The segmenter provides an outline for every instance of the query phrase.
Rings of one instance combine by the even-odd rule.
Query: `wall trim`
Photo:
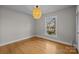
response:
[[[22,38],[12,41],[6,43],[0,44],[0,47],[3,46],[13,43],[18,42],[22,40],[28,39],[34,37],[34,35],[30,35],[32,36],[27,36],[29,37]]]
[[[36,37],[44,38],[45,39],[50,40],[56,42],[67,45],[72,46],[72,44],[70,43],[57,40],[52,39],[45,36],[40,35],[36,35]]]
[[[70,43],[57,40],[52,39],[45,36],[39,35],[33,35],[23,38],[17,40],[11,41],[6,43],[0,44],[0,46],[4,46],[12,43],[18,42],[22,40],[28,39],[34,37],[38,37],[42,38],[53,41],[63,44],[69,45],[72,46],[72,44],[70,44]]]

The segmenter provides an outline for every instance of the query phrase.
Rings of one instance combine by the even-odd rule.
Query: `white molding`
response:
[[[18,42],[22,40],[28,39],[35,36],[36,35],[32,35],[24,38],[21,38],[16,40],[5,43],[0,44],[0,46],[4,46],[12,43]]]
[[[52,39],[45,36],[39,35],[33,35],[23,38],[12,41],[6,43],[0,44],[0,46],[2,46],[13,43],[23,40],[28,39],[32,37],[38,37],[42,38],[53,41],[58,42],[63,44],[70,45],[71,47],[72,43],[71,45],[70,43],[57,40]]]
[[[60,43],[72,46],[72,44],[70,43],[57,40],[49,38],[45,36],[40,35],[36,35],[36,37],[44,38],[45,39],[49,40]]]

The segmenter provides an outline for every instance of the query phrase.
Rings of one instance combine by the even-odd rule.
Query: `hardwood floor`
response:
[[[70,54],[75,54],[76,52],[76,50],[71,46],[70,46],[63,44],[51,41],[41,38],[37,37],[33,37],[27,40],[25,40],[18,42],[10,44],[9,44],[5,46],[0,47],[0,54],[65,54],[63,53]]]

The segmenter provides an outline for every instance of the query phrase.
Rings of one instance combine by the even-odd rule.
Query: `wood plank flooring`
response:
[[[31,38],[30,38],[26,40],[20,41],[15,43],[9,44],[5,46],[0,47],[0,54],[76,54],[76,50],[71,46],[65,45],[66,44],[62,44],[55,42],[51,41],[41,38],[37,37],[33,37]]]

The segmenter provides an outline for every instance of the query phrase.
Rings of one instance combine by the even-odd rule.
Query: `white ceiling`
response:
[[[35,5],[34,5],[6,5],[2,6],[16,11],[17,11],[30,14],[31,16],[32,14],[33,7],[35,7]],[[43,14],[46,14],[51,12],[55,12],[62,9],[70,7],[72,7],[72,5],[39,5],[41,9]]]

